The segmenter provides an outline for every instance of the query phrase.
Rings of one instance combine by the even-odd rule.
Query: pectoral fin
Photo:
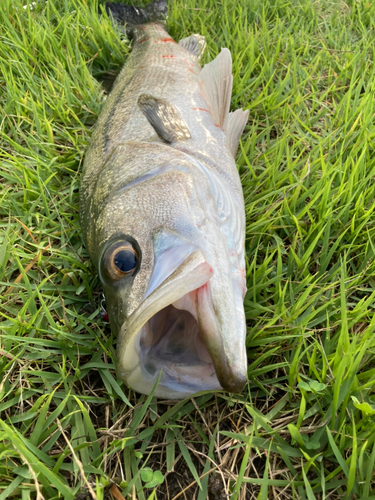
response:
[[[189,139],[191,136],[188,127],[177,108],[165,100],[156,98],[144,94],[138,97],[138,104],[141,110],[159,136],[168,143],[172,143],[180,140]]]

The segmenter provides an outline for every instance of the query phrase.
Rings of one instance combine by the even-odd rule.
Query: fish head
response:
[[[164,164],[156,170],[156,174],[123,189],[102,204],[95,224],[97,264],[106,299],[106,305],[112,331],[118,338],[118,375],[134,390],[147,394],[151,392],[161,371],[161,378],[154,394],[159,397],[178,398],[186,397],[201,390],[225,389],[232,392],[240,392],[247,380],[247,365],[245,345],[245,320],[243,308],[244,276],[240,277],[230,255],[230,243],[222,230],[219,218],[213,215],[217,210],[205,182],[192,176],[192,167],[180,161],[177,167]]]

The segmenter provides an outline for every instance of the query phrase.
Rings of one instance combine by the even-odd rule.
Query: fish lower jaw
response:
[[[241,352],[226,351],[223,342],[223,336],[213,308],[209,283],[207,282],[196,289],[186,293],[177,300],[163,307],[147,320],[139,329],[130,335],[132,341],[127,344],[127,348],[120,344],[118,374],[132,389],[148,395],[153,389],[159,377],[159,382],[154,392],[154,396],[171,399],[181,399],[200,391],[225,389],[231,392],[241,392],[246,382],[246,367]]]

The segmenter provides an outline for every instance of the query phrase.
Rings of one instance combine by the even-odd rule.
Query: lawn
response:
[[[31,7],[26,0],[1,0],[0,11],[0,466],[0,499],[194,499],[198,500],[291,499],[375,499],[375,186],[375,62],[375,3],[368,0],[170,0],[168,31],[177,40],[196,32],[206,36],[207,48],[203,63],[213,60],[223,46],[232,51],[234,82],[232,110],[240,106],[251,111],[237,157],[245,197],[247,220],[246,248],[248,288],[245,303],[248,331],[249,382],[242,395],[203,393],[184,401],[163,401],[133,393],[116,376],[115,340],[100,314],[101,286],[81,239],[78,205],[80,171],[91,133],[106,96],[98,79],[106,72],[119,70],[131,50],[131,43],[104,17],[98,17],[96,0],[43,0]]]

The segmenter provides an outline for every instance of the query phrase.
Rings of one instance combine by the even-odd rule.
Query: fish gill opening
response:
[[[216,376],[211,357],[204,342],[197,318],[195,303],[196,297],[196,290],[189,293],[174,303],[160,310],[141,328],[139,340],[140,353],[140,361],[143,377],[147,380],[156,380],[161,369],[163,373],[160,384],[174,390],[187,390],[196,392],[201,390],[212,389],[221,387]]]

